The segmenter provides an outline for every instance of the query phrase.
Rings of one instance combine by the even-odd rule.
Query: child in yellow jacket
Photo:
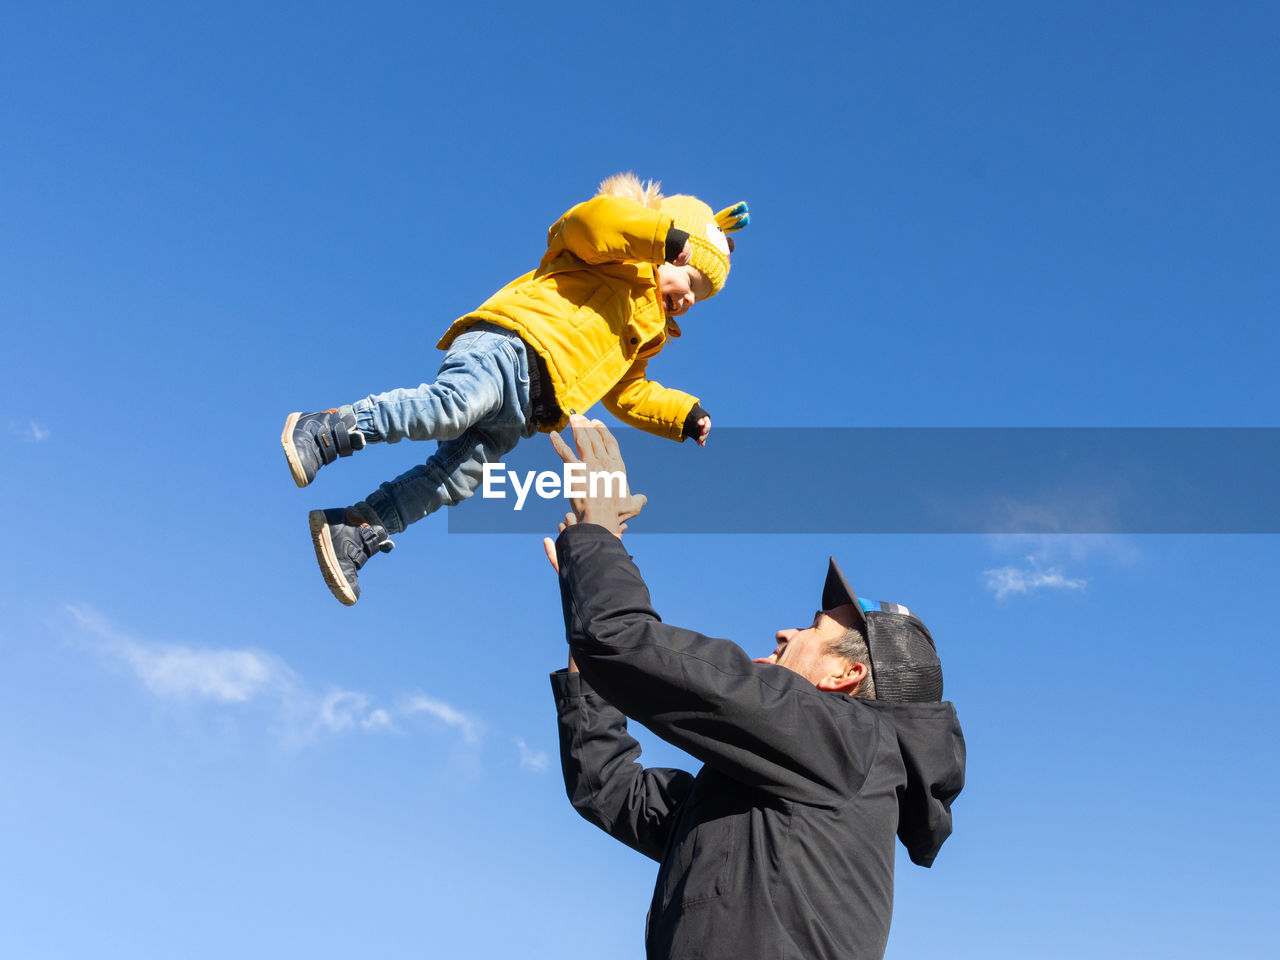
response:
[[[351,606],[359,597],[358,571],[373,554],[392,549],[391,535],[440,508],[470,497],[481,483],[484,463],[497,462],[523,437],[562,428],[573,413],[584,413],[599,400],[623,422],[679,442],[691,438],[704,446],[712,423],[696,397],[646,379],[646,365],[680,329],[674,319],[724,287],[733,243],[726,235],[749,223],[745,203],[715,213],[695,196],[662,196],[658,184],[627,173],[606,179],[595,197],[570,209],[549,229],[547,249],[538,268],[512,281],[449,328],[437,346],[447,351],[434,383],[378,394],[322,413],[292,413],[280,437],[295,483],[305,488],[322,466],[374,442],[438,440],[438,450],[426,461],[384,484],[352,507],[310,511],[309,520],[315,551],[326,582],[339,601]]]

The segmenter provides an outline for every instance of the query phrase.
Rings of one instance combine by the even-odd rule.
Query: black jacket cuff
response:
[[[699,437],[701,429],[698,425],[698,421],[703,417],[709,415],[707,411],[696,403],[686,418],[682,428],[682,440]]]
[[[592,692],[590,687],[581,677],[580,672],[571,672],[566,668],[562,668],[550,674],[551,687],[557,700],[564,699],[570,699],[584,696]]]

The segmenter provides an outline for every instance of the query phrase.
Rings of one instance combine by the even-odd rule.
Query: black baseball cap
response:
[[[851,604],[856,611],[855,624],[866,640],[871,660],[871,673],[878,700],[895,701],[936,702],[942,699],[943,685],[941,666],[931,634],[917,616],[900,604],[884,602],[874,605],[860,601],[832,556],[822,594],[822,610],[828,610]]]

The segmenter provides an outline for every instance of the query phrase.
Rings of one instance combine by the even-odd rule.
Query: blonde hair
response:
[[[662,182],[653,180],[641,181],[631,170],[610,176],[601,182],[597,195],[618,197],[632,200],[646,207],[657,209],[664,198],[660,190]]]

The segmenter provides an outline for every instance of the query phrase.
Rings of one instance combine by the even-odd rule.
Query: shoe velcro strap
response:
[[[320,429],[312,428],[315,450],[324,466],[335,461],[340,454],[340,448],[337,443],[336,435],[331,439],[331,432],[324,430],[322,425]]]
[[[352,454],[365,448],[365,435],[359,430],[348,428],[346,420],[334,420],[333,425],[333,442],[338,445],[338,457],[348,457]]]
[[[338,455],[341,457],[350,457],[357,448],[353,446],[351,435],[349,433],[346,424],[339,420],[333,424],[333,435],[337,448]],[[363,436],[358,435],[362,441]]]
[[[395,544],[385,534],[381,533],[368,523],[364,523],[357,529],[363,544],[363,548],[367,556],[371,556],[377,552],[390,552]]]

